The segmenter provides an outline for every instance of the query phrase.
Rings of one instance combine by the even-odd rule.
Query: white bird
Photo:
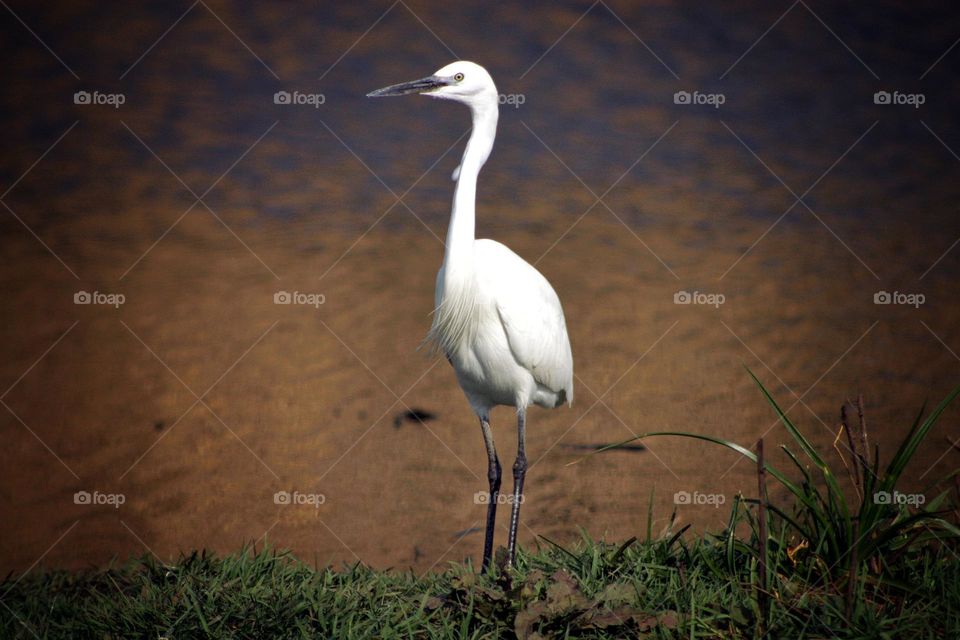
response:
[[[525,449],[525,417],[530,404],[551,409],[573,401],[573,360],[562,307],[556,292],[540,272],[504,245],[490,239],[475,239],[475,205],[478,174],[492,151],[498,119],[499,94],[488,71],[473,62],[457,61],[422,79],[390,86],[369,93],[368,97],[397,96],[415,93],[463,103],[471,109],[473,129],[460,163],[452,176],[456,183],[443,263],[437,275],[433,321],[427,339],[451,361],[457,380],[479,420],[488,456],[489,492],[482,569],[487,570],[491,560],[497,504],[500,500],[501,470],[489,421],[490,410],[497,405],[516,406],[518,429],[517,459],[513,467],[514,485],[508,540],[508,563],[514,563],[518,521],[527,464]]]

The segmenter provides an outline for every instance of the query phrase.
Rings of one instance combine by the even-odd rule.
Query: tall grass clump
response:
[[[812,587],[841,595],[845,617],[852,619],[869,613],[863,605],[868,591],[873,587],[894,588],[908,594],[916,588],[915,564],[900,561],[918,555],[926,546],[946,545],[951,554],[960,536],[960,528],[946,519],[949,487],[927,501],[925,493],[909,494],[900,491],[904,472],[919,447],[952,401],[960,394],[960,386],[952,391],[924,418],[926,406],[922,407],[887,465],[881,468],[879,445],[869,451],[862,397],[856,400],[857,421],[850,420],[847,404],[842,411],[841,428],[845,435],[850,464],[838,447],[843,469],[833,469],[809,439],[802,433],[756,376],[747,370],[795,444],[781,446],[793,468],[793,476],[763,461],[753,451],[737,443],[714,436],[676,431],[652,432],[626,442],[653,436],[672,436],[703,440],[729,449],[758,465],[758,474],[767,474],[788,491],[794,503],[785,507],[768,502],[763,485],[759,498],[751,499],[736,498],[727,530],[716,539],[724,545],[724,565],[715,568],[728,574],[746,559],[752,571],[764,570],[752,583],[770,585],[758,598],[758,616],[768,599],[781,599],[795,592],[797,584],[805,584],[808,596]],[[739,539],[734,530],[745,522],[750,531],[749,540]],[[759,506],[755,513],[749,509],[750,504]]]

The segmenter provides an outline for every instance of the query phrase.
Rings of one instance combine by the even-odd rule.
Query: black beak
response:
[[[446,86],[450,84],[449,80],[434,75],[420,79],[412,81],[389,86],[368,93],[366,97],[382,97],[399,96],[417,93],[425,93]]]

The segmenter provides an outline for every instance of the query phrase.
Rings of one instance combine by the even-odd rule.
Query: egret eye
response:
[[[459,82],[463,81],[464,77],[464,73],[458,73],[453,76],[453,79],[457,82]]]

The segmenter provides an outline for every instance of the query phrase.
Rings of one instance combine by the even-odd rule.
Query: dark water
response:
[[[943,222],[957,196],[957,162],[930,131],[952,147],[960,146],[955,124],[957,57],[954,50],[934,64],[956,39],[960,17],[941,3],[841,6],[823,3],[653,4],[587,3],[471,3],[451,8],[419,3],[217,4],[138,3],[121,7],[87,3],[11,3],[10,8],[35,32],[36,38],[8,12],[3,26],[5,151],[0,167],[2,183],[9,185],[73,122],[80,121],[57,152],[9,194],[36,226],[79,214],[77,204],[122,212],[125,199],[176,199],[186,192],[130,133],[124,122],[193,189],[203,191],[276,121],[268,137],[229,174],[229,187],[211,191],[213,208],[246,208],[267,220],[323,216],[359,226],[390,196],[377,177],[395,191],[405,191],[468,125],[465,112],[420,98],[375,102],[362,97],[371,88],[426,74],[456,57],[478,60],[490,69],[502,94],[523,94],[523,105],[503,108],[497,151],[482,188],[491,210],[514,219],[548,190],[583,199],[590,197],[531,132],[535,132],[594,192],[601,193],[676,120],[677,126],[621,184],[627,188],[672,191],[692,184],[717,218],[773,220],[790,195],[730,132],[734,132],[799,195],[874,123],[871,131],[808,197],[815,211],[829,202],[841,226],[859,224],[872,228],[886,219],[909,215],[930,232]],[[458,150],[417,186],[414,209],[431,224],[443,224],[450,175]],[[611,205],[632,223],[644,224],[666,211],[647,211],[624,187],[610,192]],[[118,109],[71,104],[76,90],[123,93],[126,102]],[[673,94],[680,90],[723,94],[723,106],[674,105]],[[873,104],[875,90],[923,94],[922,107]],[[323,94],[321,107],[272,104],[276,90]],[[148,176],[155,184],[145,193],[130,193],[130,175]]]
[[[750,491],[756,480],[728,457],[673,442],[570,467],[577,445],[622,440],[633,431],[666,428],[707,432],[748,444],[770,432],[770,415],[741,368],[752,366],[830,453],[839,402],[861,390],[868,394],[872,432],[889,451],[923,401],[943,397],[960,373],[960,308],[955,297],[960,265],[960,131],[957,126],[960,13],[943,3],[695,2],[234,3],[212,2],[8,2],[0,28],[4,144],[0,172],[4,356],[0,515],[14,530],[0,544],[0,570],[24,570],[53,545],[46,562],[77,567],[149,548],[164,558],[196,546],[228,551],[263,534],[305,557],[423,569],[479,551],[475,537],[453,538],[483,514],[471,495],[482,487],[485,459],[468,410],[445,363],[431,371],[415,349],[426,328],[443,233],[468,113],[461,107],[420,97],[369,100],[371,89],[427,75],[457,57],[488,67],[504,97],[496,148],[480,179],[479,234],[503,239],[547,274],[562,298],[578,365],[575,409],[536,414],[529,448],[544,463],[530,477],[522,538],[576,539],[578,524],[623,539],[644,530],[648,492],[655,487],[660,523],[669,515],[675,490]],[[945,437],[957,435],[954,407],[908,480],[921,486],[957,464]],[[438,414],[429,431],[390,427],[397,391],[408,389],[410,404]],[[322,489],[331,499],[323,510],[279,509],[273,491]],[[74,491],[95,489],[129,495],[125,509],[86,509],[71,502]],[[277,288],[326,293],[321,310],[279,307],[271,302]],[[125,291],[130,303],[119,309],[74,306],[76,290]],[[676,290],[722,291],[730,302],[719,309],[673,304]],[[923,307],[874,305],[877,290],[925,293]],[[120,106],[74,104],[77,91],[123,96]],[[198,393],[223,378],[206,407],[182,414]],[[681,518],[714,526],[725,514],[687,509]],[[281,91],[316,97],[318,105],[274,103]],[[498,442],[512,442],[511,420],[496,416]],[[875,104],[878,90],[923,104]],[[680,91],[707,97],[708,104],[676,104]]]

